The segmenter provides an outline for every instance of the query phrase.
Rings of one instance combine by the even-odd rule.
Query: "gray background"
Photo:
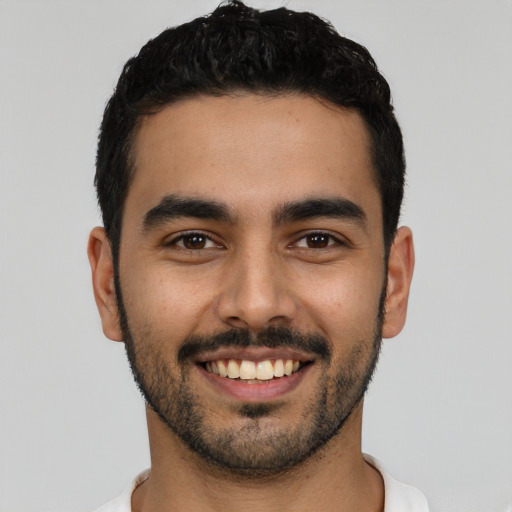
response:
[[[331,20],[340,32],[368,46],[390,82],[407,149],[409,181],[403,219],[415,232],[417,263],[407,327],[398,338],[386,341],[380,365],[367,400],[364,429],[364,450],[379,458],[394,476],[422,488],[435,511],[496,511],[512,498],[512,343],[510,329],[512,314],[511,167],[512,157],[512,2],[506,0],[456,1],[379,0],[289,1],[284,4],[299,10],[309,9]],[[97,130],[103,109],[123,64],[149,38],[166,28],[212,10],[218,1],[56,1],[0,0],[0,240],[1,319],[0,372],[0,511],[87,511],[117,494],[134,475],[149,464],[143,405],[127,368],[122,345],[104,340],[93,301],[85,249],[89,229],[100,222],[92,185]],[[269,7],[282,4],[278,1],[253,1],[251,5]]]

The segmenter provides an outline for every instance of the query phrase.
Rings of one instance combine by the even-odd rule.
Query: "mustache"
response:
[[[212,351],[219,348],[234,347],[243,348],[251,346],[256,346],[270,348],[286,347],[301,350],[315,355],[322,359],[330,360],[332,352],[330,343],[325,337],[318,334],[304,333],[285,327],[270,327],[257,333],[244,329],[232,329],[209,336],[192,336],[185,339],[178,352],[178,360],[180,364],[206,351]]]

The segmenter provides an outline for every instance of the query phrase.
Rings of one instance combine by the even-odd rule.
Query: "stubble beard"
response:
[[[117,277],[116,286],[120,323],[123,332],[127,355],[134,378],[146,402],[179,439],[204,461],[235,476],[252,478],[272,476],[286,472],[307,460],[338,434],[354,409],[361,401],[372,378],[380,352],[384,314],[384,287],[371,339],[364,339],[354,344],[350,353],[336,368],[332,368],[332,353],[329,341],[320,336],[295,332],[286,327],[268,329],[256,336],[246,331],[231,330],[208,338],[196,338],[183,340],[181,353],[187,353],[187,346],[203,341],[205,345],[224,341],[223,346],[261,345],[262,339],[265,346],[283,346],[282,339],[289,340],[287,346],[310,348],[312,344],[322,345],[322,355],[315,364],[323,364],[323,375],[318,381],[313,399],[304,407],[302,417],[293,428],[280,428],[272,425],[272,417],[279,415],[280,403],[241,404],[234,413],[245,420],[242,427],[219,428],[209,423],[208,410],[195,394],[189,379],[190,361],[185,358],[178,367],[170,365],[160,348],[165,346],[164,340],[155,340],[148,326],[136,341],[131,333]]]

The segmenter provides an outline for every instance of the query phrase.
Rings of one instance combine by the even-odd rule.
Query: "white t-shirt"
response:
[[[400,482],[396,480],[384,471],[380,463],[370,456],[365,454],[364,456],[365,460],[379,471],[383,479],[385,490],[385,497],[384,512],[429,512],[428,504],[424,495],[417,489],[409,485]],[[137,476],[135,480],[131,483],[119,497],[107,503],[94,512],[131,512],[131,498],[133,491],[149,477],[149,470],[146,470]]]

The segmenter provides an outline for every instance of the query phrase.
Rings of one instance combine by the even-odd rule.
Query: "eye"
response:
[[[330,247],[336,245],[341,245],[342,243],[340,240],[329,234],[324,232],[314,232],[308,234],[297,241],[294,245],[296,247],[312,249],[322,249]]]
[[[176,246],[182,249],[191,250],[198,250],[214,248],[218,248],[221,246],[214,242],[211,238],[204,234],[199,232],[189,232],[181,235],[171,240],[167,245],[172,246]]]

